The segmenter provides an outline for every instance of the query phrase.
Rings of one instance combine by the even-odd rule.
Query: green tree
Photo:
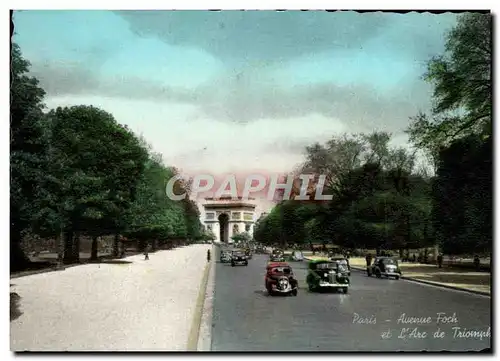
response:
[[[491,83],[491,64],[492,54],[491,33],[492,19],[490,14],[467,13],[460,16],[457,25],[448,33],[445,54],[430,59],[425,77],[434,87],[433,97],[435,105],[431,116],[420,114],[412,119],[408,132],[411,141],[426,152],[432,157],[436,174],[433,183],[431,220],[432,227],[426,227],[426,232],[434,232],[434,236],[447,253],[471,252],[491,249],[491,190],[492,182],[491,153],[492,139],[491,116],[492,112]]]
[[[97,258],[97,236],[118,233],[123,229],[127,210],[135,196],[137,180],[142,173],[147,154],[133,133],[126,128],[118,124],[111,114],[91,106],[74,106],[67,108],[58,108],[48,113],[50,132],[50,157],[51,165],[49,169],[50,179],[45,185],[46,193],[46,210],[51,213],[46,218],[56,222],[49,225],[55,230],[61,230],[65,237],[64,258],[66,262],[76,262],[79,258],[79,238],[82,233],[93,237],[92,257]]]
[[[10,119],[10,171],[11,175],[10,182],[11,197],[10,204],[10,262],[12,271],[25,267],[29,260],[22,250],[21,243],[24,232],[31,229],[31,225],[40,209],[38,201],[39,192],[47,169],[47,141],[44,126],[43,104],[44,90],[40,87],[37,79],[28,75],[30,63],[22,57],[21,51],[18,45],[14,43],[11,50],[11,60]]]
[[[463,139],[455,141],[452,145],[441,152],[441,161],[433,187],[433,223],[437,238],[446,253],[455,254],[474,252],[483,252],[491,250],[492,244],[492,170],[492,139],[490,138],[485,142],[478,136],[470,136]]]
[[[455,139],[470,134],[482,134],[488,136],[492,134],[491,123],[492,104],[491,89],[491,72],[492,50],[491,38],[492,18],[490,14],[467,13],[458,17],[458,24],[447,35],[445,54],[433,58],[429,61],[427,73],[424,78],[434,86],[433,98],[435,102],[432,117],[421,114],[414,118],[408,130],[410,137],[417,145],[427,148],[435,157],[438,155],[440,146],[447,145]]]

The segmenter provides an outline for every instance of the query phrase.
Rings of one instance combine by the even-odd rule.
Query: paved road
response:
[[[293,263],[301,287],[298,297],[269,297],[264,290],[263,278],[267,256],[255,255],[248,267],[232,267],[226,264],[217,263],[212,338],[212,351],[430,351],[458,351],[479,350],[490,347],[491,339],[486,336],[481,340],[472,336],[464,338],[454,337],[453,327],[487,331],[490,324],[490,299],[483,296],[472,295],[404,281],[370,278],[355,270],[352,275],[352,285],[349,294],[323,294],[309,293],[305,287],[306,263]],[[398,324],[397,320],[403,314],[409,317],[432,317],[432,324]],[[401,328],[416,328],[421,332],[427,332],[427,338],[400,338]],[[458,323],[436,325],[437,313],[442,312],[451,317],[455,312]],[[375,324],[360,324],[352,321],[356,315],[377,320]],[[392,338],[384,339],[380,335],[390,329],[392,333]],[[438,329],[445,332],[444,338],[432,337]]]

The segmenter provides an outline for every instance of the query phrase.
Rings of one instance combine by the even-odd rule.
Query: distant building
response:
[[[217,199],[211,198],[206,198],[203,205],[204,211],[204,225],[209,230],[213,232],[216,238],[215,242],[232,243],[231,237],[239,233],[246,232],[253,236],[254,221],[254,217],[256,205],[252,202],[254,198],[244,199],[240,197],[237,199],[231,199],[231,197],[222,197]]]

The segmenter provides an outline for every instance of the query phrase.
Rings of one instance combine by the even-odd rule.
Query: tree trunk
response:
[[[75,232],[75,236],[73,242],[73,258],[75,263],[79,263],[80,261],[80,256],[79,258],[80,250],[80,232]]]
[[[119,239],[119,235],[117,232],[114,236],[113,245],[113,256],[114,258],[118,258],[120,255]]]
[[[29,257],[27,257],[21,246],[22,235],[21,230],[15,228],[17,227],[12,226],[10,231],[10,272],[14,272],[19,271],[26,269],[29,264],[31,263]]]
[[[91,253],[90,260],[93,261],[97,261],[98,259],[98,238],[97,236],[93,236],[92,238],[91,249]]]
[[[73,246],[74,248],[73,242],[74,234],[72,229],[70,229],[65,232],[64,233],[64,256],[63,260],[65,264],[69,264],[74,262],[73,255]]]
[[[57,240],[58,254],[58,266],[60,267],[64,265],[65,248],[65,244],[64,229],[61,227]]]
[[[153,239],[151,243],[151,250],[152,254],[154,252],[156,252],[157,248],[157,243],[158,243],[157,239]]]

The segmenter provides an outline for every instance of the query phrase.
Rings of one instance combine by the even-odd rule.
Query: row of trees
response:
[[[21,270],[30,262],[21,246],[21,241],[29,234],[58,240],[60,259],[67,263],[78,261],[80,236],[92,237],[92,257],[97,257],[98,236],[115,235],[114,252],[118,256],[119,235],[142,242],[151,242],[154,249],[158,241],[179,240],[196,240],[204,237],[197,205],[187,198],[182,201],[175,202],[166,197],[165,186],[168,179],[177,173],[176,169],[165,166],[159,154],[154,153],[149,145],[125,126],[118,123],[111,114],[92,106],[81,105],[46,111],[43,103],[45,94],[37,79],[29,75],[30,64],[22,55],[18,44],[13,44],[11,50],[11,148],[10,158],[11,178],[11,232],[10,236],[11,270]],[[189,189],[188,185],[177,182],[175,191],[178,195]]]
[[[456,26],[448,35],[445,55],[429,60],[426,78],[434,87],[433,97],[435,105],[431,115],[420,114],[412,119],[407,132],[414,146],[415,152],[389,146],[390,134],[382,132],[337,136],[325,144],[314,144],[306,149],[306,160],[296,172],[327,175],[324,194],[334,195],[332,201],[282,201],[265,218],[258,222],[254,234],[257,241],[265,243],[321,243],[330,242],[343,247],[378,249],[403,249],[426,247],[439,244],[445,253],[454,254],[491,251],[492,237],[492,197],[491,68],[491,15],[465,14],[460,17]],[[426,166],[416,163],[416,150],[431,162]]]

